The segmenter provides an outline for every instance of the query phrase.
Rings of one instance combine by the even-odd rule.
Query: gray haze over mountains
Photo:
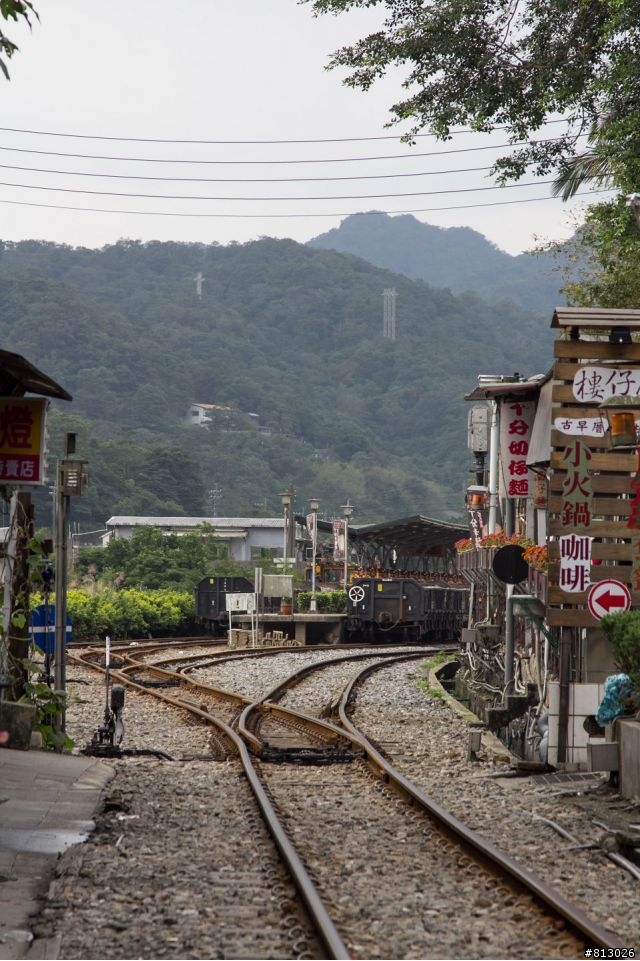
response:
[[[421,222],[412,215],[390,216],[384,213],[372,212],[347,217],[340,226],[310,240],[307,245],[319,249],[331,249],[363,258],[375,266],[386,268],[414,279],[420,279],[435,287],[448,288],[455,294],[473,292],[489,303],[515,301],[530,311],[547,316],[557,306],[565,304],[565,298],[559,291],[562,281],[556,260],[546,254],[537,255],[526,253],[514,256],[502,251],[477,231],[464,227],[443,228]]]

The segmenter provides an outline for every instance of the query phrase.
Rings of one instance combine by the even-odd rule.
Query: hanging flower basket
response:
[[[523,557],[529,566],[535,570],[543,572],[547,572],[548,568],[548,550],[546,545],[539,546],[537,545],[531,545],[525,549]]]

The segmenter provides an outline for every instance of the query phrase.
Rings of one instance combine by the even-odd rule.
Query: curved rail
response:
[[[587,916],[581,909],[567,901],[561,894],[534,875],[491,843],[466,826],[409,780],[386,760],[349,718],[347,708],[355,696],[355,688],[370,674],[387,665],[375,664],[366,667],[348,683],[340,699],[339,710],[340,721],[353,738],[357,738],[365,751],[369,761],[387,785],[428,812],[449,836],[466,848],[486,865],[499,868],[516,885],[557,912],[575,930],[586,937],[594,946],[616,950],[625,950],[627,946],[617,938]],[[410,660],[410,655],[396,660]]]
[[[349,952],[328,913],[305,867],[283,828],[275,810],[259,778],[246,745],[241,737],[227,723],[192,704],[157,690],[150,690],[130,678],[128,672],[110,671],[126,684],[153,697],[190,712],[220,730],[234,748],[242,764],[243,769],[267,827],[286,865],[295,886],[329,958],[344,961],[350,958]],[[104,668],[75,655],[73,660],[104,673]],[[241,695],[225,692],[238,700],[247,701]],[[335,727],[337,733],[344,738],[344,733]]]
[[[363,747],[359,736],[335,725],[304,713],[279,706],[274,703],[290,688],[296,685],[301,680],[320,669],[342,663],[370,658],[373,651],[350,654],[308,664],[294,672],[259,699],[246,704],[238,720],[237,727],[239,733],[250,747],[253,752],[259,755],[262,749],[262,742],[253,731],[253,719],[263,713],[268,712],[281,718],[285,723],[299,717],[310,727],[314,727],[320,739],[334,741],[338,738],[350,742],[352,747],[359,749]],[[398,658],[397,652],[386,649],[382,650],[378,649],[375,653],[384,658]],[[421,659],[426,655],[424,650],[410,656]]]

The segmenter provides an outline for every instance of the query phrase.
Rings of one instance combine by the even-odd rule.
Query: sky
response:
[[[337,226],[350,214],[375,210],[411,214],[423,222],[443,227],[472,227],[507,253],[517,254],[542,241],[565,239],[573,232],[585,201],[578,197],[570,206],[550,197],[550,185],[525,177],[528,184],[497,189],[487,169],[500,154],[505,135],[461,133],[445,144],[423,135],[412,147],[399,141],[408,128],[388,127],[390,106],[402,98],[402,73],[395,71],[365,93],[344,86],[344,72],[325,70],[331,52],[380,26],[382,15],[377,8],[315,19],[309,6],[291,0],[157,0],[33,0],[40,18],[31,28],[3,21],[4,32],[21,47],[9,63],[11,82],[0,79],[0,240],[34,239],[97,248],[123,239],[213,243],[246,242],[266,236],[306,241]]]

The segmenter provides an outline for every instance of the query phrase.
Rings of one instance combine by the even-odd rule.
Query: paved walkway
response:
[[[94,826],[93,817],[106,785],[113,775],[112,767],[94,758],[65,755],[39,751],[22,751],[0,748],[0,958],[4,960],[57,958],[58,939],[34,940],[31,930],[30,917],[38,912],[42,898],[47,892],[59,855],[70,846],[85,840]]]

